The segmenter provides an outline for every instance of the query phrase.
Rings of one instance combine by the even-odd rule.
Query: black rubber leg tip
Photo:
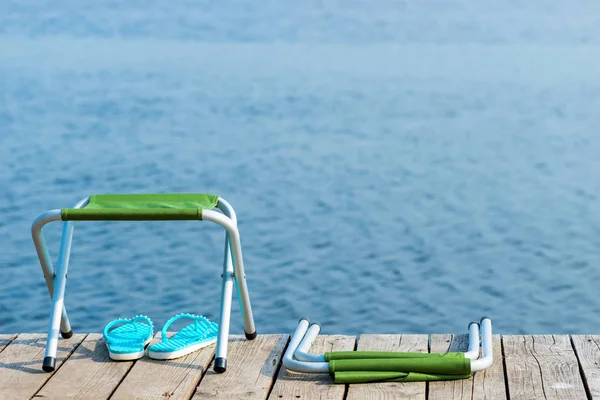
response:
[[[217,373],[224,373],[226,370],[227,365],[227,361],[225,358],[219,357],[220,358],[216,358],[214,364],[214,371]]]
[[[73,331],[71,330],[68,332],[62,332],[61,330],[61,335],[64,339],[68,339],[72,337],[73,335]]]
[[[247,340],[253,340],[257,337],[257,333],[255,330],[253,333],[249,333],[245,332],[245,336]]]
[[[45,357],[43,361],[43,364],[42,369],[47,372],[52,372],[55,370],[56,360],[54,357]]]

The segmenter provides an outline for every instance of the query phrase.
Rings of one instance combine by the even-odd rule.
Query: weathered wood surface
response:
[[[44,357],[46,340],[46,335],[40,334],[19,334],[0,354],[0,399],[28,399],[35,395],[51,377],[54,373],[47,373],[41,370],[41,364]],[[58,369],[64,361],[83,340],[86,335],[82,334],[76,334],[69,339],[60,341],[57,352],[56,363]]]
[[[516,336],[511,335],[503,337],[504,352],[510,400],[523,399],[586,399],[587,396],[580,372],[578,362],[568,335],[534,335]]]
[[[395,382],[387,383],[361,384],[355,384],[349,385],[348,394],[347,398],[352,400],[373,399],[426,399],[426,383],[422,382],[399,383]],[[410,352],[428,352],[428,335],[412,335],[408,334],[400,335],[385,335],[365,334],[360,336],[358,343],[357,350],[387,351]]]
[[[276,382],[269,398],[271,399],[292,400],[302,399],[307,400],[317,399],[324,400],[340,400],[344,399],[345,391],[345,385],[334,385],[331,377],[327,374],[309,374],[292,372],[281,367]],[[353,336],[332,335],[332,336],[318,336],[310,349],[310,353],[319,354],[332,351],[352,351],[355,347],[356,338]]]
[[[44,386],[37,396],[46,399],[105,399],[110,396],[131,368],[134,362],[111,362],[105,343],[101,334],[89,334],[73,353],[55,373],[54,377]]]
[[[0,335],[0,399],[147,399],[202,399],[206,398],[237,399],[437,399],[600,399],[600,335],[550,335],[528,336],[518,335],[494,336],[494,364],[490,369],[476,373],[472,379],[445,382],[417,383],[388,383],[335,385],[328,375],[292,373],[281,367],[281,360],[289,339],[288,335],[260,335],[255,341],[247,341],[241,336],[231,336],[228,348],[228,368],[226,374],[215,374],[212,370],[215,346],[211,346],[182,358],[169,361],[156,361],[146,358],[129,362],[114,362],[109,360],[107,350],[100,334],[80,334],[59,342],[57,369],[53,374],[41,371],[46,336],[42,334],[21,334],[17,335]],[[316,353],[357,348],[363,350],[439,352],[467,350],[467,335],[369,335],[361,335],[357,342],[354,336],[320,335],[310,351]]]
[[[428,399],[434,400],[459,399],[483,399],[487,400],[506,399],[506,390],[502,356],[501,340],[499,335],[493,335],[493,354],[495,362],[489,369],[476,373],[473,378],[461,380],[429,383],[429,388]],[[466,352],[468,349],[468,334],[462,334],[460,335],[431,335],[430,344],[430,352],[444,353],[449,351]]]
[[[573,344],[583,376],[584,382],[587,386],[590,396],[595,399],[600,399],[600,335],[573,335],[572,340]]]
[[[228,345],[227,370],[225,374],[216,374],[212,369],[208,371],[194,395],[194,399],[266,399],[274,383],[281,361],[285,347],[289,339],[288,335],[260,335],[255,339],[249,342],[241,337],[233,337]]]
[[[15,338],[18,336],[15,334],[0,334],[0,352]]]
[[[214,356],[216,346],[212,345],[183,357],[171,360],[155,360],[145,357],[137,361],[118,387],[111,398],[115,400],[164,398],[169,400],[182,399],[189,399],[192,395]],[[152,341],[152,345],[161,340],[161,333],[159,332]]]

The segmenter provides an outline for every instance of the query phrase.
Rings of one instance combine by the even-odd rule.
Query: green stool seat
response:
[[[202,220],[202,210],[210,210],[217,207],[219,196],[210,194],[105,194],[103,195],[92,195],[87,205],[82,208],[66,208],[61,210],[61,217],[62,221],[93,220],[99,221],[118,220],[140,221],[167,220]]]

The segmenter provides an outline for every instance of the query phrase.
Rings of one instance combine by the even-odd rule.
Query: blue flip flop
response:
[[[180,314],[171,318],[164,326],[161,332],[162,336],[161,341],[148,347],[148,356],[153,359],[166,360],[184,356],[216,342],[218,333],[218,325],[202,316],[198,316],[190,314]],[[167,330],[172,323],[183,318],[190,319],[194,321],[169,338],[167,336]]]
[[[117,319],[112,321],[105,326],[103,333],[104,339],[108,349],[110,358],[114,360],[135,360],[143,357],[145,352],[145,347],[149,344],[153,337],[153,323],[147,316],[139,315],[131,319]]]

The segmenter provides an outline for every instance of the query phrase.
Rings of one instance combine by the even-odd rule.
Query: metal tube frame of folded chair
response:
[[[245,337],[251,341],[257,336],[248,291],[236,215],[230,204],[219,196],[215,207],[220,209],[222,213],[208,209],[201,210],[199,219],[213,222],[222,226],[226,229],[222,280],[221,301],[217,342],[214,366],[214,370],[219,373],[225,372],[227,363],[227,346],[230,323],[231,304],[234,282],[237,289],[244,322]],[[63,220],[62,236],[56,269],[53,265],[42,231],[43,227],[50,222],[62,220],[61,209],[55,209],[43,213],[34,220],[32,227],[32,236],[52,301],[52,308],[47,338],[45,355],[42,368],[49,373],[55,369],[59,330],[62,338],[69,338],[73,334],[64,303],[66,283],[74,226],[74,220]],[[90,202],[90,197],[86,197],[76,204],[74,209],[84,208]]]
[[[307,319],[301,319],[291,339],[283,358],[283,366],[290,371],[319,374],[326,373],[331,373],[329,362],[326,359],[325,354],[309,354],[308,351],[314,340],[318,335],[320,331],[320,326],[316,323],[311,324]],[[493,362],[492,333],[492,326],[491,319],[484,317],[480,323],[472,322],[469,325],[469,342],[467,352],[463,353],[464,357],[470,360],[470,369],[471,373],[489,368]],[[481,326],[481,339],[479,329]],[[481,348],[481,358],[479,358],[480,354]]]

